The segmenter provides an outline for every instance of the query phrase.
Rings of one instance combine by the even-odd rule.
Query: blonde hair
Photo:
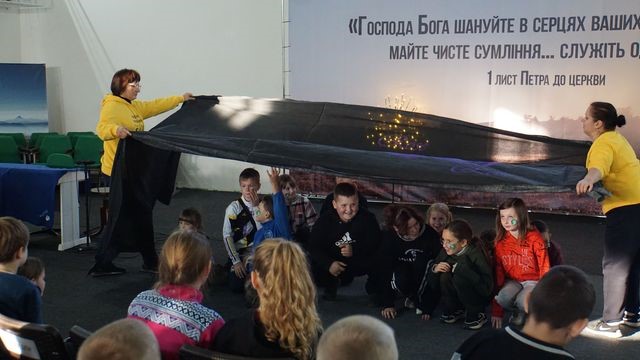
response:
[[[447,224],[451,222],[453,218],[453,216],[448,206],[444,203],[433,203],[428,209],[426,213],[427,221],[428,222],[431,215],[434,211],[443,214],[447,219]]]
[[[260,244],[257,248],[254,255],[254,269],[260,281],[260,286],[256,289],[261,303],[258,308],[260,321],[265,327],[265,334],[268,340],[279,343],[280,347],[290,352],[298,359],[313,359],[314,350],[318,335],[322,329],[321,322],[316,307],[316,290],[309,273],[309,266],[304,252],[296,243],[282,239],[269,239]]]
[[[96,331],[83,342],[78,352],[77,360],[160,360],[160,351],[158,343],[155,336],[148,326],[139,320],[128,318],[116,321],[105,326]]]
[[[364,315],[354,315],[342,319],[330,326],[322,336],[318,345],[317,360],[345,360],[358,358],[372,360],[395,360],[399,357],[393,329],[383,322],[370,316]]]
[[[170,284],[175,285],[187,285],[195,283],[201,276],[205,270],[210,264],[212,256],[212,250],[209,243],[204,235],[196,231],[184,230],[177,230],[171,234],[164,244],[160,255],[158,273],[159,281],[156,283],[155,288]]]

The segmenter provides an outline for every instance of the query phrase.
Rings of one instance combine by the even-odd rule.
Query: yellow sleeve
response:
[[[100,118],[96,127],[96,132],[99,138],[104,141],[112,140],[117,138],[116,133],[117,128],[122,125],[118,120],[117,112],[113,111],[111,108],[114,104],[106,104],[102,109],[100,113]]]
[[[588,154],[587,158],[586,167],[588,169],[594,168],[599,170],[603,178],[607,176],[610,172],[611,167],[613,162],[614,154],[614,150],[611,144],[603,141],[599,142],[596,141],[591,147]]]
[[[142,115],[144,119],[146,119],[167,111],[172,109],[184,101],[184,98],[181,96],[169,96],[171,97],[160,98],[149,101],[137,101],[132,102],[132,105],[135,106]]]

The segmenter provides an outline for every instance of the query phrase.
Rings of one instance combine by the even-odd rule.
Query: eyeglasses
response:
[[[193,225],[193,223],[188,219],[180,217],[178,220],[178,222],[182,222],[186,223],[190,225]]]
[[[447,240],[441,239],[441,241],[440,241],[442,245],[449,245],[454,244],[458,242],[459,242],[459,240],[455,240],[451,241],[452,240]]]
[[[139,82],[136,82],[132,83],[128,83],[128,85],[136,88],[141,89],[142,87],[142,86]]]

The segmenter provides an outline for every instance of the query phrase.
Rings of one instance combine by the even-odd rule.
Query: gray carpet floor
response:
[[[114,263],[129,270],[124,276],[96,278],[85,275],[93,263],[93,252],[79,252],[75,249],[60,252],[56,250],[58,239],[50,234],[32,235],[29,254],[45,260],[47,285],[43,300],[43,310],[45,322],[52,324],[65,335],[72,325],[79,325],[89,330],[94,330],[114,320],[124,317],[129,303],[137,293],[152,287],[155,275],[139,272],[142,262],[138,254],[122,253]],[[532,214],[533,218],[544,220],[550,227],[553,239],[561,245],[566,263],[580,267],[590,275],[598,294],[598,301],[592,315],[594,319],[602,314],[602,288],[601,263],[604,226],[603,219],[599,218],[544,214]],[[461,324],[445,325],[436,320],[422,321],[412,311],[406,310],[393,320],[385,320],[395,331],[401,359],[449,359],[454,350],[474,332],[463,329]],[[224,263],[226,258],[221,233],[224,209],[239,194],[192,190],[177,190],[169,207],[158,203],[154,212],[157,250],[176,225],[179,213],[184,208],[192,206],[200,210],[204,219],[205,230],[211,239],[217,263]],[[603,340],[580,336],[567,347],[578,359],[631,359],[640,356],[640,333],[629,333],[625,338],[618,340]],[[319,301],[319,309],[324,326],[327,327],[340,318],[353,314],[368,314],[379,318],[379,309],[370,306],[364,290],[364,278],[359,278],[350,285],[339,290],[340,301],[334,302]],[[213,308],[226,318],[232,318],[246,311],[242,297],[231,293],[225,286],[213,286],[205,290],[205,304]],[[494,226],[495,210],[454,208],[454,217],[467,219],[474,227],[476,233]],[[102,199],[91,196],[90,215],[92,227],[99,224],[99,207]],[[371,209],[379,218],[384,204],[371,203]],[[81,198],[81,219],[84,219],[84,203]],[[318,210],[320,201],[314,201]]]

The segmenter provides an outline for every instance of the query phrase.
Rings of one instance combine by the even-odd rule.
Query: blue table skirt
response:
[[[37,226],[52,228],[56,209],[56,186],[59,180],[70,169],[62,169],[50,168],[43,165],[25,164],[0,163],[0,216],[12,216]]]

